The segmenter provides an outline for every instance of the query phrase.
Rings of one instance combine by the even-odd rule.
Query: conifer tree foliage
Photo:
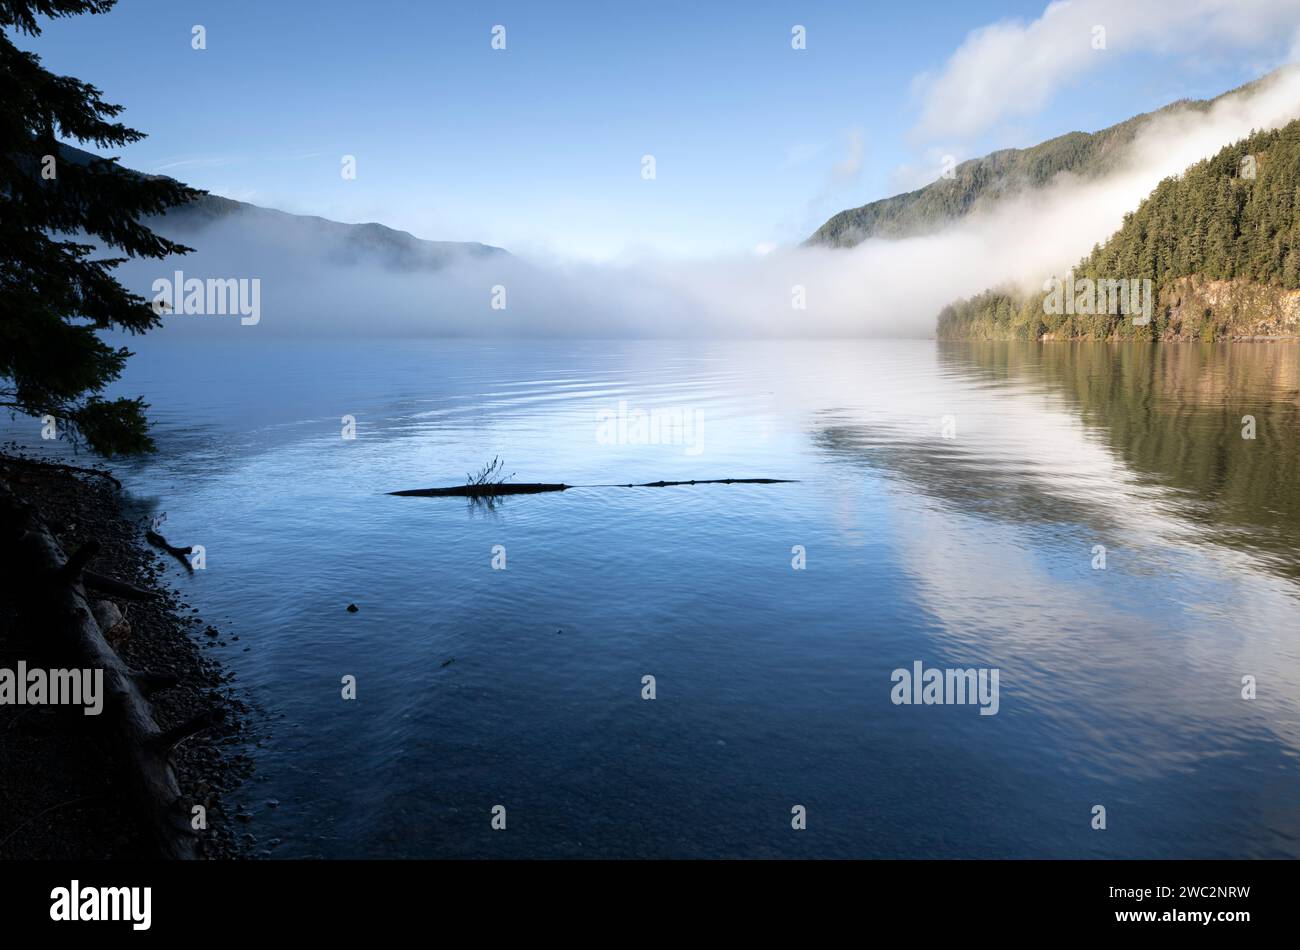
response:
[[[123,108],[104,101],[98,88],[74,78],[53,74],[42,67],[38,56],[15,48],[9,34],[40,35],[39,19],[108,12],[117,0],[0,0],[0,405],[14,413],[54,417],[61,434],[103,456],[152,451],[142,399],[101,397],[105,387],[119,377],[131,352],[104,342],[99,332],[112,329],[142,334],[161,322],[145,298],[127,291],[113,276],[113,269],[129,257],[158,258],[191,250],[153,233],[139,220],[204,194],[168,178],[140,176],[119,166],[115,157],[82,163],[65,160],[61,138],[113,149],[142,139],[144,134],[113,120]],[[107,248],[121,255],[100,258]]]
[[[1138,209],[1126,216],[1120,230],[1072,268],[1078,277],[1151,279],[1162,298],[1178,278],[1199,277],[1212,281],[1241,281],[1289,291],[1300,289],[1300,123],[1299,119],[1279,129],[1256,132],[1160,184]],[[1167,317],[1158,307],[1150,326],[1138,327],[1112,314],[1057,316],[1044,315],[1041,295],[1028,295],[1012,290],[991,290],[945,308],[939,319],[938,336],[950,338],[1035,339],[1045,332],[1066,336],[1102,339],[1112,336],[1158,339]]]

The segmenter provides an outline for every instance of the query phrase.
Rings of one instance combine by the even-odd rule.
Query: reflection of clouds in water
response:
[[[1102,772],[1120,769],[1136,775],[1181,768],[1205,756],[1235,750],[1246,731],[1268,731],[1292,750],[1300,750],[1300,660],[1283,640],[1298,618],[1295,593],[1285,581],[1249,573],[1220,571],[1217,566],[1156,548],[1113,549],[1106,572],[1092,572],[1088,537],[1061,538],[1047,560],[1039,540],[1027,545],[1018,526],[974,523],[964,514],[915,506],[916,529],[900,536],[901,563],[918,589],[918,599],[942,626],[936,637],[948,647],[954,662],[1002,666],[1005,710],[1020,704],[1051,732],[1061,753]],[[1170,579],[1167,587],[1127,576],[1126,563],[1140,557]],[[1270,684],[1269,694],[1249,703],[1240,697],[1240,678],[1247,672]],[[1202,607],[1181,602],[1179,589],[1191,579]],[[1132,721],[1133,729],[1113,730],[1116,719]],[[1097,734],[1097,723],[1109,724],[1105,735]]]
[[[942,624],[937,638],[950,646],[954,663],[1004,666],[1004,690],[1041,719],[1064,753],[1095,769],[1147,774],[1184,767],[1208,754],[1237,750],[1245,729],[1271,734],[1291,749],[1300,750],[1300,657],[1283,639],[1300,618],[1300,592],[1293,583],[1270,573],[1267,559],[1217,543],[1212,527],[1184,518],[1193,499],[1129,470],[1097,429],[1086,427],[1064,397],[1030,385],[1001,383],[950,373],[930,376],[902,402],[871,398],[872,385],[864,382],[862,407],[813,414],[812,441],[834,462],[865,465],[900,483],[897,548],[922,605]],[[1269,692],[1250,704],[1240,698],[1240,677],[1248,672],[1271,684]],[[935,423],[942,414],[956,410],[959,438],[943,440]],[[1118,718],[1133,720],[1133,730],[1098,735],[1094,724]],[[1108,547],[1108,571],[1092,571],[1092,544]],[[863,380],[889,379],[861,372]]]

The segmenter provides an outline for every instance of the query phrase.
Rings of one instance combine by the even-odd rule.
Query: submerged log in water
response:
[[[494,497],[504,495],[563,491],[573,486],[562,484],[534,483],[500,483],[502,484],[470,485],[397,491],[387,493],[396,496],[445,496],[468,497]]]
[[[574,488],[633,487],[662,487],[715,484],[767,484],[790,483],[796,480],[768,478],[728,478],[681,481],[660,481],[645,483],[629,483],[577,486],[560,483],[517,483],[471,484],[459,486],[396,491],[387,493],[394,496],[455,497],[475,497],[492,498],[507,495],[565,491]]]
[[[661,481],[637,484],[630,484],[622,487],[664,487],[688,485],[719,484],[767,484],[792,483],[797,480],[766,478],[730,478],[726,479],[693,480],[685,481]]]
[[[190,559],[193,552],[193,547],[180,547],[170,544],[166,538],[151,528],[146,531],[145,536],[149,543],[169,553],[181,563],[191,574],[195,571]]]

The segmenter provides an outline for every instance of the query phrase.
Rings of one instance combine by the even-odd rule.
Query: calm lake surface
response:
[[[117,468],[140,512],[165,511],[171,541],[206,546],[208,570],[173,580],[229,640],[217,653],[267,716],[254,777],[234,799],[254,815],[247,827],[274,856],[1300,857],[1300,347],[1288,344],[1126,346],[888,342],[265,342],[140,341],[120,390],[153,403],[159,455]],[[516,479],[578,485],[735,477],[797,478],[797,484],[578,489],[472,506],[463,499],[387,497],[390,490],[457,484],[496,455]],[[983,717],[975,705],[893,705],[891,672],[914,665],[999,669],[999,712]],[[679,410],[695,427],[640,444],[634,413]],[[603,418],[623,402],[630,423],[624,440]],[[792,806],[806,806],[807,831],[791,830]],[[491,809],[506,806],[507,830],[491,830]],[[343,676],[356,676],[357,700],[341,699]],[[642,676],[655,676],[656,699],[642,700]],[[356,417],[356,439],[342,439],[342,416]],[[1106,830],[1092,829],[1094,805],[1106,807]],[[504,546],[506,569],[492,569],[495,545]],[[1255,677],[1256,698],[1242,698],[1244,676]]]

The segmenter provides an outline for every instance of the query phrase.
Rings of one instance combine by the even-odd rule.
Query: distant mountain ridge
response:
[[[304,246],[323,247],[331,264],[374,263],[396,271],[438,271],[454,261],[509,253],[502,248],[475,242],[430,241],[377,223],[350,224],[315,216],[299,215],[206,193],[195,201],[169,210],[166,214],[150,219],[150,225],[175,240],[194,245],[206,228],[219,223],[237,221],[250,226],[271,225],[291,237],[304,239]],[[102,157],[64,143],[61,154],[63,160],[83,164]]]
[[[1100,178],[1112,170],[1141,130],[1158,117],[1185,111],[1204,112],[1220,99],[1253,89],[1275,76],[1276,72],[1209,100],[1178,100],[1155,111],[1139,115],[1094,133],[1070,132],[1026,149],[1004,149],[958,164],[951,179],[942,178],[916,190],[836,213],[803,243],[809,246],[852,247],[872,237],[895,239],[931,234],[949,223],[1007,198],[1046,186],[1060,174],[1068,172],[1085,179]]]

